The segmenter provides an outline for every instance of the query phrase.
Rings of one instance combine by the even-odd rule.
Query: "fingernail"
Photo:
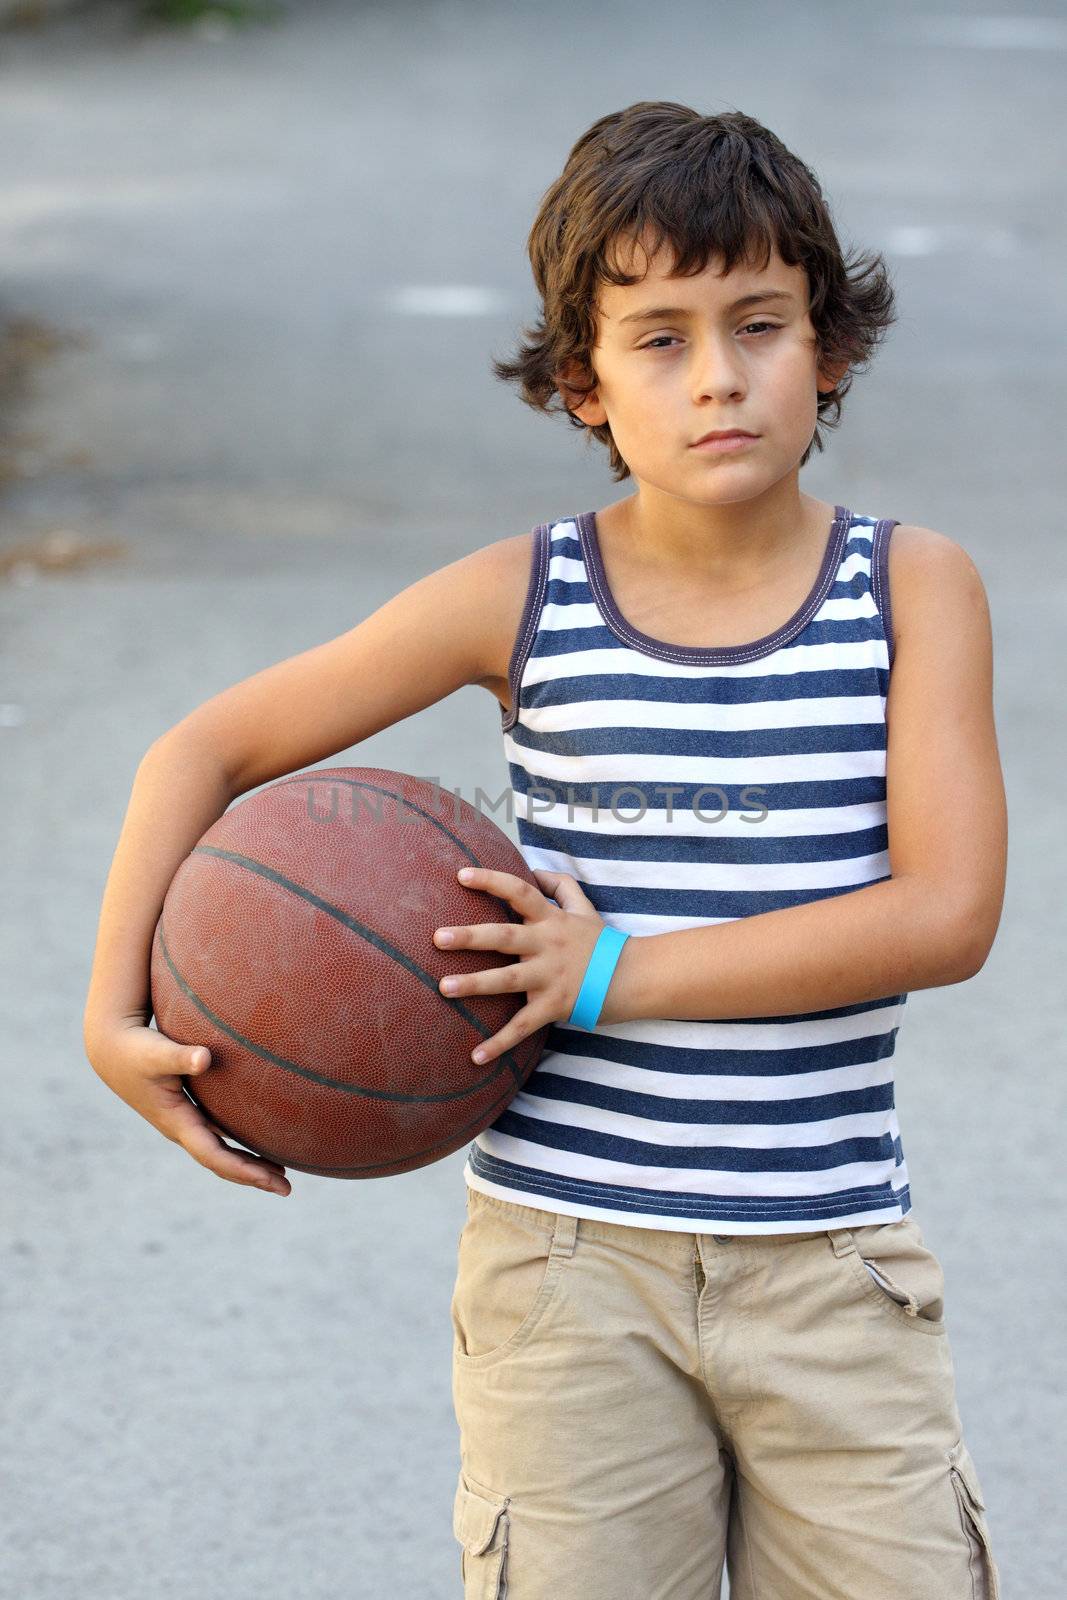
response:
[[[487,1050],[479,1048],[472,1051],[472,1058],[479,1063],[484,1062],[487,1056]]]
[[[458,876],[459,878],[464,881],[468,879],[472,876],[472,869],[469,868],[459,869]]]

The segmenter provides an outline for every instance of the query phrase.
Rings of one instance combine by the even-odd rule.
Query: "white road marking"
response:
[[[488,286],[458,284],[426,285],[404,285],[387,295],[386,302],[390,309],[405,315],[456,317],[473,317],[493,315],[507,309],[510,304],[509,297]]]
[[[1001,50],[1015,49],[1036,50],[1067,49],[1067,19],[1048,16],[1027,16],[1005,15],[973,16],[947,15],[915,18],[920,32],[931,42],[960,47]]]
[[[1007,258],[1022,255],[1025,247],[1018,235],[1009,229],[995,226],[960,223],[933,224],[905,224],[888,228],[883,235],[885,246],[890,253],[903,257],[920,257],[955,252]]]

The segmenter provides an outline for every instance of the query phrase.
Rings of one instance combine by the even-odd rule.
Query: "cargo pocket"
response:
[[[461,1546],[461,1574],[464,1586],[464,1600],[505,1600],[507,1581],[505,1566],[508,1546],[509,1519],[507,1509],[511,1499],[474,1483],[461,1470],[454,1500],[453,1531]]]
[[[992,1553],[983,1497],[975,1465],[962,1438],[947,1454],[951,1478],[968,1547],[973,1600],[1000,1600],[999,1574]]]

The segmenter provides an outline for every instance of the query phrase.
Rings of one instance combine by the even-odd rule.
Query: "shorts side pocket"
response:
[[[464,1600],[504,1600],[506,1589],[505,1566],[508,1546],[510,1498],[473,1483],[461,1469],[455,1495],[453,1511],[453,1532],[461,1547],[461,1573],[464,1585]]]
[[[849,1229],[828,1231],[836,1254],[842,1257],[870,1300],[894,1320],[917,1333],[945,1338],[944,1301],[944,1274],[937,1256],[924,1244],[918,1225],[910,1215],[892,1224],[871,1224]]]
[[[983,1496],[976,1468],[962,1437],[947,1454],[951,1478],[956,1495],[962,1524],[969,1544],[973,1600],[1000,1600],[999,1574],[992,1552]]]

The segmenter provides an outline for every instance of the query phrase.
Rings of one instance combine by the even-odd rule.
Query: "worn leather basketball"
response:
[[[497,1117],[533,1071],[543,1049],[547,1026],[481,1067],[469,1058],[478,1040],[494,1036],[526,1001],[525,992],[448,998],[437,989],[441,977],[508,964],[517,958],[497,951],[439,950],[432,940],[438,926],[523,920],[504,899],[461,885],[455,874],[464,864],[502,870],[536,882],[516,846],[494,822],[456,794],[403,772],[373,768],[326,768],[290,775],[235,804],[207,831],[174,875],[153,936],[150,995],[158,1027],[170,1039],[209,1048],[213,1065],[184,1085],[220,1130],[248,1149],[297,1170],[339,1178],[376,1178],[422,1167],[460,1148]]]

